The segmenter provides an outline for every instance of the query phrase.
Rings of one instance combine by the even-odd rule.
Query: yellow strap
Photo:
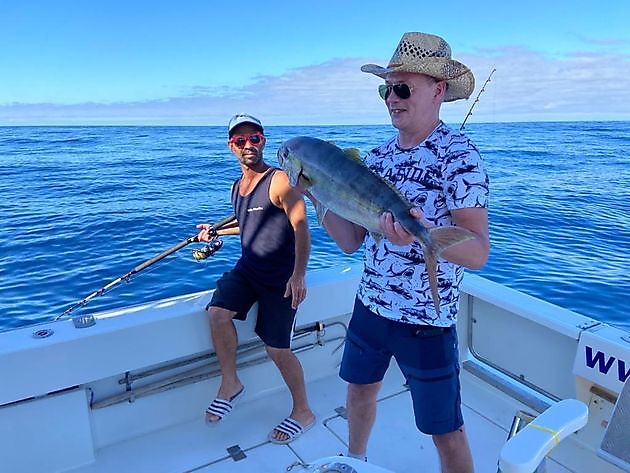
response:
[[[555,440],[555,444],[554,447],[558,445],[560,440],[558,432],[550,428],[536,424],[530,422],[527,426],[532,428],[546,432],[552,435]]]

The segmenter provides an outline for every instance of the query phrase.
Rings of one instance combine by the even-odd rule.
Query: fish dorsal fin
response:
[[[349,157],[355,160],[360,161],[362,162],[359,149],[355,148],[348,148],[343,150],[344,154]]]
[[[343,153],[347,156],[355,160],[360,161],[362,162],[360,152],[358,148],[351,147],[351,148],[342,149]],[[337,146],[335,141],[331,140],[326,141],[331,145]]]

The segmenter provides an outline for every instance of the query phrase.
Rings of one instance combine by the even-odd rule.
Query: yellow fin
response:
[[[369,233],[378,245],[383,238],[383,235],[379,233],[371,232]]]
[[[359,149],[355,148],[348,148],[343,150],[344,154],[349,157],[358,161],[362,161]]]

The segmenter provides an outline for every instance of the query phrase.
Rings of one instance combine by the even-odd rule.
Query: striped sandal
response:
[[[269,433],[268,438],[269,441],[275,444],[285,445],[295,440],[315,425],[317,419],[315,419],[308,425],[304,426],[299,422],[291,417],[287,417],[281,422]],[[275,431],[281,432],[287,435],[287,438],[283,440],[276,439],[274,436]]]
[[[228,400],[216,398],[213,400],[206,410],[206,422],[210,424],[216,424],[223,419],[230,413],[231,413],[237,402],[243,397],[245,390],[244,386],[242,389]],[[208,415],[213,415],[219,418],[216,420],[209,420]]]

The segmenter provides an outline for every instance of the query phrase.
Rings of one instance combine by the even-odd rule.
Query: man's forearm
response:
[[[310,233],[307,222],[305,221],[295,229],[295,253],[294,274],[304,275],[305,274],[308,261],[310,254]]]
[[[337,244],[341,250],[348,254],[354,253],[362,245],[366,232],[364,228],[349,221],[331,211],[327,211],[322,223],[326,231]]]
[[[343,252],[349,254],[353,253],[362,245],[366,232],[364,228],[349,221],[327,209],[321,222],[325,230]],[[304,193],[311,201],[317,209],[318,200],[308,192]]]

